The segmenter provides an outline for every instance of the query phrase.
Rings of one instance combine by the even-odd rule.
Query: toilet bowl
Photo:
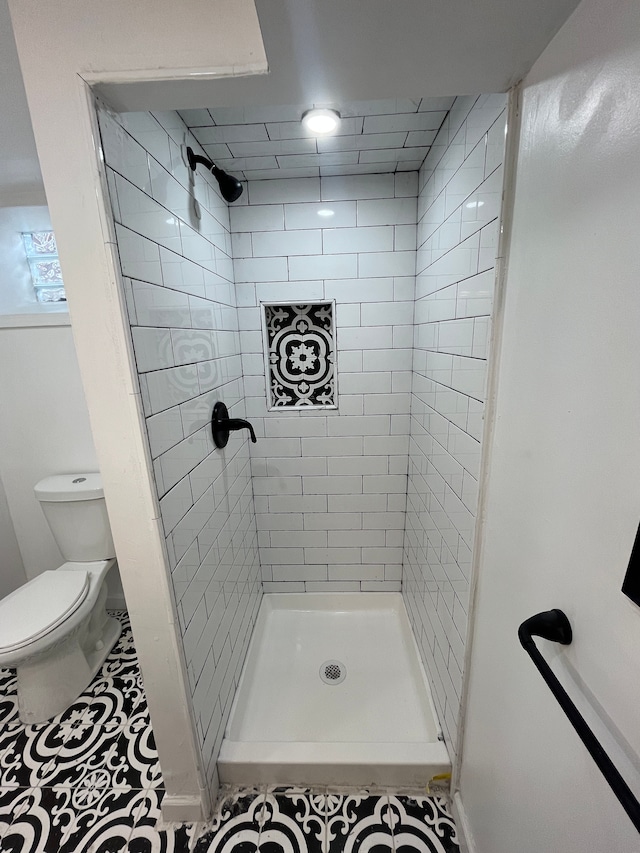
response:
[[[37,484],[35,490],[60,549],[67,561],[55,570],[42,573],[0,601],[0,667],[16,667],[19,714],[23,723],[42,722],[62,712],[72,704],[89,684],[118,639],[121,628],[119,621],[108,615],[105,609],[107,591],[105,581],[107,573],[116,563],[99,473],[51,476]]]

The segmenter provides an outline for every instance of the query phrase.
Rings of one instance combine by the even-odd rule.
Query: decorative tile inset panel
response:
[[[268,401],[270,408],[327,407],[336,407],[335,354],[333,303],[318,303],[298,305],[287,304],[264,305],[265,323],[265,340],[268,370]]]

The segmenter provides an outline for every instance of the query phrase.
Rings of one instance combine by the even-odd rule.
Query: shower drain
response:
[[[346,667],[342,662],[335,660],[327,660],[321,666],[319,672],[321,680],[328,685],[335,685],[344,681],[346,677]]]

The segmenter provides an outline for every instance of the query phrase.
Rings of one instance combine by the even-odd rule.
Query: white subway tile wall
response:
[[[413,330],[417,173],[317,178],[297,178],[249,182],[247,199],[230,209],[247,413],[260,439],[250,450],[264,591],[400,591],[407,468]],[[338,411],[267,411],[260,304],[289,300],[296,303],[336,299]]]
[[[487,361],[501,199],[507,96],[457,97],[419,173],[416,291],[408,490],[404,555],[403,592],[423,661],[430,677],[435,704],[450,754],[456,752],[470,585],[470,574],[478,485]]]
[[[225,450],[214,449],[208,424],[214,401],[222,399],[233,417],[245,417],[244,389],[227,204],[221,199],[214,178],[202,169],[193,178],[179,151],[187,129],[177,113],[125,114],[117,118],[100,109],[99,118],[133,344],[179,622],[200,746],[210,788],[217,788],[217,756],[260,601],[261,585],[247,433],[233,433]]]

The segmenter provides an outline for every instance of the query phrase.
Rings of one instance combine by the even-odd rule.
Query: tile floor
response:
[[[414,850],[423,853],[459,853],[455,826],[444,799],[436,797],[411,797],[364,791],[353,793],[314,792],[303,789],[268,787],[262,790],[234,792],[221,801],[211,824],[202,828],[195,842],[194,853],[225,853],[231,849],[240,853],[336,853],[407,853]]]
[[[211,821],[205,824],[162,824],[160,810],[164,789],[127,613],[114,613],[123,623],[123,634],[87,691],[66,712],[45,723],[25,727],[18,719],[14,671],[0,669],[0,852],[5,853],[195,853],[254,853],[353,853],[420,850],[429,853],[458,853],[456,830],[445,801],[435,797],[413,798],[378,792],[339,793],[270,787],[262,789],[223,792]]]

